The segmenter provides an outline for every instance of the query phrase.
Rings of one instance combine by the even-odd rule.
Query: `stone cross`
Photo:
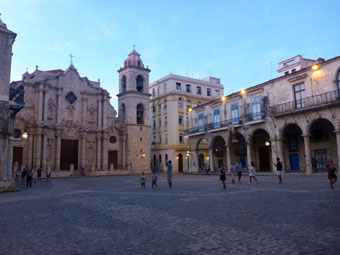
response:
[[[76,57],[72,55],[72,53],[69,55],[70,59],[70,64],[73,65],[73,58]]]

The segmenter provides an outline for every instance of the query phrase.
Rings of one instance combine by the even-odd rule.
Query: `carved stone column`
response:
[[[337,166],[339,173],[340,171],[340,130],[335,131],[336,134],[337,148],[338,164],[338,168]]]
[[[122,168],[125,169],[126,167],[126,139],[127,141],[126,136],[126,134],[123,134],[122,137]]]
[[[209,157],[210,171],[213,172],[214,172],[214,163],[213,152],[213,148],[211,148],[213,147],[209,148]]]
[[[251,164],[252,160],[252,153],[251,148],[252,144],[248,142],[246,145],[247,149],[247,162],[248,168]]]
[[[279,157],[278,152],[278,148],[277,141],[275,139],[271,139],[270,141],[271,147],[270,145],[272,159],[271,162],[271,168],[273,169],[273,173],[277,173],[276,167],[272,164],[275,163],[276,165],[276,158]]]
[[[41,123],[43,114],[43,84],[40,84],[39,86],[38,93],[39,91],[38,107],[38,123]]]
[[[60,169],[60,165],[61,149],[61,130],[57,129],[59,130],[56,130],[56,135],[55,140],[56,144],[55,151],[55,170],[59,171]]]
[[[62,120],[62,115],[61,117],[62,109],[62,89],[58,89],[57,98],[57,111],[56,115],[57,117],[57,125],[60,125]]]
[[[42,120],[47,121],[48,117],[47,114],[48,116],[48,110],[47,112],[48,108],[48,90],[47,87],[44,91],[44,105],[43,109],[44,115],[44,119]]]
[[[47,162],[51,162],[52,159],[47,159],[47,145],[48,141],[47,136],[47,130],[45,130],[43,134],[43,143],[42,160],[42,169],[45,170],[47,169]]]
[[[101,94],[98,100],[98,127],[101,128],[102,126],[102,105]]]
[[[107,133],[103,133],[102,146],[103,149],[102,154],[102,164],[103,170],[107,170],[108,168],[108,151],[107,147],[108,139],[108,135]]]
[[[231,170],[230,168],[231,164],[230,146],[226,146],[226,150],[227,162],[227,170],[230,174]]]
[[[101,149],[101,141],[102,135],[99,133],[97,133],[97,170],[101,170],[101,154],[102,156]]]
[[[306,165],[305,163],[306,169],[306,174],[312,174],[311,156],[310,140],[310,136],[308,135],[303,135],[304,141],[305,151],[305,155]]]
[[[8,144],[9,144],[8,140],[9,140],[8,136],[7,136],[3,135],[5,136],[0,136],[0,159],[1,173],[2,175],[0,179],[5,180],[7,180],[7,173],[8,155]]]
[[[84,129],[87,125],[87,97],[86,93],[83,97],[82,101],[83,105],[83,107],[82,114],[83,112],[82,119],[82,125]]]
[[[106,106],[108,101],[106,100],[108,100],[106,94],[104,97],[103,103],[103,107],[102,105],[103,109],[102,117],[103,121],[103,128],[106,129],[106,118],[107,114],[106,110],[107,112],[107,108]]]
[[[34,141],[34,135],[32,130],[30,130],[32,129],[28,130],[28,162],[27,167],[29,168],[33,168],[33,157]],[[27,145],[27,142],[26,143]]]
[[[86,167],[86,134],[85,132],[80,135],[81,139],[81,167]]]
[[[36,154],[35,159],[35,169],[37,169],[41,168],[41,149],[42,135],[41,128],[38,128],[36,137],[36,141],[35,156]]]
[[[12,180],[13,178],[13,142],[9,137],[8,142],[8,153],[7,157],[8,155],[7,162],[7,180]]]

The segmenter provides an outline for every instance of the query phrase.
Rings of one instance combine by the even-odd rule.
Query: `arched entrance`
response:
[[[239,133],[234,134],[236,135],[237,143],[231,143],[230,146],[230,154],[231,160],[230,162],[236,163],[239,159],[242,164],[243,168],[246,168],[246,162],[247,150],[246,143],[245,139],[243,135]]]
[[[333,124],[329,121],[321,118],[316,120],[311,123],[309,132],[310,136],[310,144],[312,161],[313,163],[313,157],[316,162],[314,171],[324,171],[328,160],[332,160],[334,164],[338,165],[337,149],[338,151],[336,140],[336,135],[334,132],[334,128]]]
[[[178,162],[178,169],[179,173],[183,173],[183,158],[182,154],[178,154],[177,158]]]
[[[216,169],[216,166],[219,167],[223,164],[226,165],[225,162],[227,160],[224,160],[226,157],[225,153],[226,155],[225,144],[226,146],[225,140],[220,136],[218,136],[214,138],[213,145],[213,159],[209,159],[212,160],[213,160],[214,169]]]
[[[298,171],[304,169],[305,169],[304,154],[305,156],[304,147],[304,141],[302,135],[302,131],[298,125],[294,124],[289,124],[284,128],[283,135],[284,140],[283,141],[282,145],[284,149],[284,156],[285,158],[281,160],[288,170],[293,171]]]
[[[209,164],[209,161],[205,159],[207,159],[209,155],[209,145],[206,139],[202,139],[198,142],[197,147],[197,151],[199,156],[198,161],[198,165],[199,169],[197,169],[201,172],[204,172],[206,162],[207,163]]]
[[[255,159],[256,170],[259,171],[271,171],[271,148],[270,137],[268,133],[263,129],[257,129],[254,133],[252,138],[252,142],[254,150],[254,155],[253,159]]]

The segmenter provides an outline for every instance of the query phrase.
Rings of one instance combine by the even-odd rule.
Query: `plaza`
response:
[[[276,176],[271,174],[258,175],[259,184],[248,185],[248,176],[244,175],[241,183],[231,184],[230,176],[227,177],[227,190],[224,191],[217,175],[173,175],[174,189],[169,191],[165,175],[160,174],[157,189],[151,189],[151,176],[147,176],[146,191],[140,190],[138,175],[102,177],[53,179],[50,183],[43,180],[29,188],[19,182],[15,183],[19,192],[0,193],[0,227],[1,231],[0,254],[162,254],[338,254],[340,229],[340,186],[336,182],[334,190],[330,190],[327,175],[319,174],[311,176],[288,174],[284,175],[283,184],[279,186]]]

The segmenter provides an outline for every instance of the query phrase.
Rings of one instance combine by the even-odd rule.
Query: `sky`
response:
[[[211,76],[220,78],[227,94],[261,83],[278,76],[277,63],[297,55],[313,59],[320,57],[327,59],[340,55],[340,21],[339,17],[340,1],[336,0],[315,1],[315,0],[286,1],[274,0],[181,0],[110,1],[100,0],[0,0],[1,20],[6,23],[9,30],[18,34],[13,49],[11,80],[20,80],[27,67],[29,73],[33,72],[38,64],[40,70],[67,69],[70,64],[70,54],[74,55],[73,62],[80,75],[94,81],[101,80],[101,86],[111,94],[111,103],[117,109],[118,77],[117,72],[135,45],[145,65],[151,69],[150,83],[170,73],[201,79]]]

